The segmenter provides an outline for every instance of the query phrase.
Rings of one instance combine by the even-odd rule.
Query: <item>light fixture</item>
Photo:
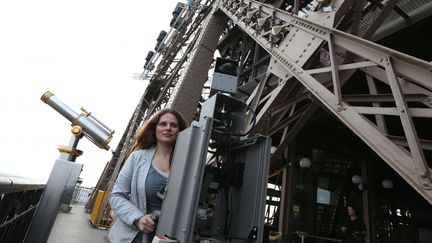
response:
[[[358,175],[354,175],[353,177],[352,175],[352,183],[357,184],[362,184],[363,182],[362,178],[360,178],[362,177]]]
[[[302,158],[301,158],[299,163],[301,168],[310,168],[311,166],[311,160],[309,158],[305,157],[304,157]]]
[[[271,147],[270,151],[271,155],[272,155],[276,152],[277,148],[278,147],[272,146]]]
[[[382,184],[383,188],[387,189],[391,189],[395,186],[394,185],[393,181],[392,181],[388,179],[384,179],[382,182]]]
[[[351,179],[352,179],[352,183],[358,186],[357,187],[360,191],[364,191],[362,190],[366,189],[366,183],[364,183],[362,178],[361,176],[356,174],[357,175],[353,175]]]

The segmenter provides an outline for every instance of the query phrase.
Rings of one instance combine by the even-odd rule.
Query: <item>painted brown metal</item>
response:
[[[405,82],[417,84],[427,92],[432,89],[432,65],[424,61],[390,49],[324,25],[295,16],[254,1],[229,1],[219,3],[220,9],[231,18],[234,22],[254,39],[278,61],[288,73],[285,77],[293,76],[307,88],[317,99],[321,103],[356,134],[428,201],[432,204],[432,193],[431,189],[432,181],[430,170],[418,145],[418,137],[410,122],[406,112],[400,116],[407,136],[408,141],[413,141],[410,146],[411,154],[406,154],[406,150],[400,148],[390,140],[374,125],[357,111],[355,107],[342,100],[341,84],[336,73],[341,71],[336,67],[343,63],[335,62],[334,53],[344,57],[345,53],[337,53],[332,49],[334,45],[356,56],[355,60],[372,62],[381,68],[381,73],[389,70],[388,61],[390,57],[392,61],[391,70],[384,75],[394,84],[400,78],[405,80]],[[252,11],[251,7],[259,10],[260,15],[255,19],[264,19],[267,15],[286,23],[288,33],[284,40],[297,43],[297,52],[286,51],[290,44],[275,46],[271,38],[267,38],[261,34],[257,23],[253,21],[245,21],[247,16],[235,16],[235,7],[242,6],[242,4],[250,6],[248,11]],[[330,45],[330,58],[333,76],[333,92],[322,85],[320,81],[307,72],[298,58],[304,58],[298,51],[313,53],[323,42]],[[392,87],[392,93],[397,103],[403,102],[403,95],[397,92],[396,88]],[[303,49],[302,43],[309,44],[308,40],[318,40],[319,45]],[[264,108],[258,118],[264,117],[267,107]],[[357,70],[361,65],[351,65],[351,68]],[[412,108],[405,106],[403,110],[411,112]]]

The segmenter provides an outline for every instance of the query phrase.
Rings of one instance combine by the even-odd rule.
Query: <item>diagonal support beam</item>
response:
[[[284,151],[289,144],[294,140],[296,136],[301,130],[306,123],[311,117],[315,112],[315,111],[318,107],[318,105],[317,104],[312,102],[308,106],[304,111],[300,118],[298,119],[292,128],[286,135],[283,139],[283,140],[280,144],[277,149],[274,153],[271,159],[272,162],[278,159],[283,156]]]
[[[336,97],[338,101],[338,105],[341,105],[342,103],[342,97],[341,86],[339,78],[339,74],[334,51],[335,51],[334,48],[332,38],[332,34],[329,34],[328,42],[330,59],[331,64],[331,68],[333,83],[333,90]]]
[[[192,121],[196,112],[196,108],[201,95],[204,84],[208,77],[207,76],[209,68],[213,60],[213,56],[217,46],[219,38],[228,20],[226,17],[217,12],[216,13],[214,8],[204,21],[202,29],[187,64],[187,66],[178,81],[174,90],[174,94],[170,98],[168,105],[170,107],[178,110],[188,121]]]
[[[375,115],[375,117],[377,124],[378,129],[384,134],[387,134],[387,128],[385,123],[384,116],[380,115]],[[366,74],[366,77],[368,86],[370,93],[374,95],[379,93],[376,86],[371,76]],[[380,106],[379,103],[374,102],[372,105],[374,107],[378,107]]]
[[[259,101],[264,89],[269,77],[269,73],[265,73],[261,76],[260,81],[260,82],[254,90],[253,92],[246,103],[248,104],[251,110],[255,112],[259,103]],[[247,115],[245,125],[246,128],[251,122],[252,118],[252,114],[250,111]]]
[[[297,57],[284,49],[285,45],[275,46],[267,39],[257,34],[255,30],[249,26],[254,24],[240,21],[234,16],[222,5],[218,7],[236,24],[252,37],[258,43],[292,75],[304,85],[319,101],[372,149],[430,203],[432,204],[432,190],[425,187],[424,182],[419,180],[419,172],[413,159],[406,151],[394,143],[379,131],[377,127],[366,118],[354,110],[347,104],[339,101],[337,97],[322,84],[305,70]],[[292,28],[287,37],[293,42],[298,41],[298,36],[313,40],[318,39],[324,41],[332,34],[332,39],[335,45],[349,51],[364,60],[372,61],[385,68],[386,57],[393,57],[392,61],[393,73],[402,76],[406,79],[432,91],[431,77],[432,64],[381,46],[376,44],[329,27],[294,16],[278,10],[272,9],[261,3],[251,0],[242,0],[243,4],[250,2],[254,6],[267,14],[291,24]],[[311,51],[307,47],[304,52]]]
[[[385,61],[385,67],[389,81],[392,92],[394,96],[396,105],[398,110],[401,121],[403,127],[416,169],[420,176],[421,186],[427,189],[432,189],[432,179],[430,169],[425,159],[423,151],[420,146],[420,144],[415,127],[414,126],[410,110],[405,100],[403,93],[392,65],[392,61],[389,57]]]

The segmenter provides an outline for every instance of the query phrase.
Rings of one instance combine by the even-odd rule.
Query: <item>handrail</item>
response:
[[[276,231],[278,232],[271,231],[269,236],[269,240],[274,241],[280,239],[282,236],[282,232]],[[273,233],[275,234],[272,234]]]
[[[10,193],[22,191],[34,190],[41,189],[45,187],[46,183],[40,180],[23,178],[12,177],[4,176],[0,176],[0,194]]]
[[[25,178],[20,178],[2,175],[0,178],[0,242],[22,242],[25,236],[34,213],[39,203],[40,198],[45,188],[46,183],[40,180]]]
[[[298,236],[302,238],[302,243],[305,238],[311,238],[324,240],[336,242],[342,242],[342,240],[333,238],[320,236],[318,235],[314,235],[307,232],[301,231],[296,231],[292,233],[299,235]]]

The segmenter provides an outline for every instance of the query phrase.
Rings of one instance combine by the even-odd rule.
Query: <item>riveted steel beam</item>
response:
[[[237,16],[232,15],[228,5],[219,5],[219,8],[241,28],[260,44],[264,49],[272,55],[272,60],[276,60],[278,65],[287,71],[285,78],[292,76],[302,83],[311,93],[320,102],[370,147],[414,188],[432,204],[432,197],[430,169],[421,154],[421,147],[414,141],[418,140],[417,135],[410,119],[414,109],[403,105],[404,96],[399,92],[400,88],[393,86],[401,79],[408,83],[412,83],[425,93],[432,91],[432,64],[395,51],[338,30],[331,28],[329,24],[314,22],[311,14],[309,20],[292,15],[258,2],[245,0],[241,3],[249,3],[249,10],[259,9],[257,19],[271,16],[274,22],[278,21],[290,25],[282,42],[276,43],[252,21],[245,22]],[[336,80],[333,84],[333,92],[304,68],[305,63],[322,45],[326,45],[330,48],[329,53],[329,67],[326,71],[332,72],[333,81],[341,71],[338,66],[346,64],[341,62],[347,53],[354,56],[354,62],[344,68],[358,70],[367,63],[368,68],[373,68],[386,78],[392,89],[392,94],[398,105],[399,113],[402,109],[409,112],[409,116],[399,114],[405,130],[409,132],[408,139],[410,146],[410,154],[387,138],[385,133],[352,106],[343,100],[341,90],[341,83]],[[268,105],[261,110],[261,117],[267,117],[265,111],[271,106]],[[428,116],[429,111],[427,109],[419,114]],[[376,109],[383,110],[379,107],[369,107],[370,110]],[[390,68],[387,64],[390,57],[392,61]],[[289,51],[292,43],[296,50]]]

